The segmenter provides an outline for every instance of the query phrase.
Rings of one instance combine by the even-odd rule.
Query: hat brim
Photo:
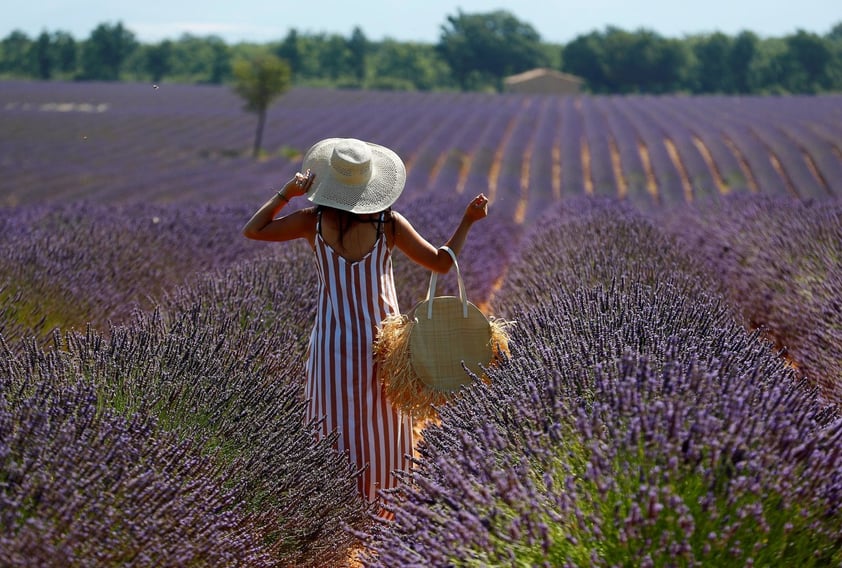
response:
[[[336,144],[343,140],[339,138],[329,138],[316,143],[307,151],[302,164],[302,170],[311,170],[315,175],[314,182],[306,196],[312,203],[360,214],[373,213],[385,210],[395,202],[403,191],[406,180],[406,170],[402,160],[395,152],[383,146],[368,142],[364,142],[372,152],[371,175],[367,183],[356,185],[348,185],[337,180],[333,174],[330,164],[331,155]]]

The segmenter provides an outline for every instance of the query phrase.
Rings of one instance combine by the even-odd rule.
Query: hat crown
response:
[[[372,153],[367,143],[354,139],[346,139],[336,144],[331,154],[330,165],[334,177],[342,184],[355,186],[365,184],[370,180],[372,172]]]

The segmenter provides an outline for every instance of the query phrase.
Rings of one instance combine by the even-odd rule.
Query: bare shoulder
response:
[[[291,214],[298,216],[300,221],[299,222],[306,230],[309,236],[315,235],[318,216],[318,210],[316,206],[312,206],[303,208]]]
[[[406,217],[399,212],[395,210],[391,210],[388,220],[394,223],[396,229],[407,227],[411,227],[411,223],[407,219]]]
[[[272,222],[272,227],[277,238],[268,240],[290,240],[296,238],[303,238],[308,240],[312,245],[314,242],[318,215],[315,207],[307,207],[295,211],[288,214],[283,217]]]
[[[317,206],[311,206],[301,209],[295,212],[305,217],[308,217],[315,221],[317,218],[318,209]]]

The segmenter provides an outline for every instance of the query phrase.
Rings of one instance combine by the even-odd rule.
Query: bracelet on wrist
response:
[[[289,199],[280,191],[278,191],[277,194],[278,197],[284,201],[284,202],[289,203]]]

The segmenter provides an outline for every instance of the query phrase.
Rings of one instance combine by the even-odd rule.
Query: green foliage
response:
[[[730,64],[731,55],[733,51],[734,40],[723,33],[715,33],[711,35],[699,38],[698,42],[692,45],[692,49],[697,61],[696,73],[698,77],[697,81],[696,90],[703,92],[722,92],[729,93],[733,92],[735,87],[734,78],[735,71]]]
[[[563,66],[564,70],[584,78],[592,91],[602,93],[663,93],[681,90],[684,86],[690,59],[686,44],[680,41],[668,39],[648,30],[641,30],[631,33],[615,27],[609,27],[603,32],[596,32],[577,38],[565,48]]]
[[[121,22],[114,25],[101,24],[92,32],[90,38],[83,44],[81,66],[81,78],[88,80],[100,80],[115,81],[119,80],[125,63],[129,57],[138,47],[138,43],[133,33],[124,27]]]
[[[31,64],[30,51],[32,42],[25,33],[16,29],[1,41],[0,46],[2,57],[2,61],[0,61],[0,69],[4,73],[13,75],[32,76],[34,71]]]
[[[731,66],[734,77],[736,92],[745,94],[753,91],[753,86],[750,80],[751,77],[750,73],[752,62],[755,58],[756,54],[759,50],[759,40],[757,36],[751,32],[743,31],[735,38],[729,58],[729,62]]]
[[[233,87],[235,92],[244,99],[246,111],[259,113],[265,111],[273,100],[280,96],[289,86],[291,72],[288,64],[276,56],[269,54],[262,54],[250,59],[239,59],[234,61],[232,66],[235,82]]]
[[[788,91],[812,93],[823,91],[831,88],[830,73],[830,68],[834,55],[829,42],[817,35],[800,30],[794,35],[788,36],[785,40],[787,48],[783,57],[782,66],[785,70],[785,80],[784,85]]]
[[[291,69],[287,63],[275,55],[268,53],[259,53],[249,59],[243,58],[234,61],[232,67],[235,82],[233,88],[236,93],[245,100],[245,110],[258,114],[258,122],[253,151],[253,155],[257,157],[260,153],[263,129],[267,110],[271,103],[288,89],[291,84]]]
[[[266,50],[288,63],[295,85],[306,86],[395,90],[437,90],[457,88],[474,91],[499,91],[505,76],[537,67],[559,69],[583,77],[587,90],[597,93],[661,93],[676,92],[746,94],[835,92],[842,89],[842,23],[838,23],[823,35],[800,30],[783,37],[761,38],[746,29],[732,36],[720,32],[669,39],[647,29],[625,30],[611,26],[579,35],[563,46],[544,42],[534,28],[503,9],[488,13],[462,13],[447,16],[436,44],[387,40],[370,41],[359,26],[347,36],[326,33],[306,34],[291,28],[284,37],[264,45],[244,43],[228,45],[220,37],[187,35],[149,45],[140,44],[122,24],[98,26],[87,39],[78,42],[66,32],[42,33],[34,39],[17,29],[0,41],[0,76],[51,79],[140,80],[220,84],[233,81],[231,61]]]
[[[366,60],[368,48],[368,41],[363,32],[359,27],[355,27],[350,38],[347,42],[347,48],[350,56],[348,63],[354,77],[361,85],[366,78]]]
[[[145,62],[146,70],[149,74],[153,82],[160,82],[164,76],[169,74],[172,69],[172,61],[173,49],[171,41],[165,40],[155,45],[149,46],[144,48]]]
[[[417,90],[426,91],[449,86],[451,82],[449,68],[436,54],[433,46],[417,43],[400,42],[393,40],[385,40],[381,43],[372,44],[368,61],[368,70],[369,76],[366,82],[366,88],[389,90]]]
[[[500,10],[485,14],[465,14],[460,11],[456,16],[448,16],[436,49],[450,67],[456,80],[463,89],[491,84],[498,87],[505,76],[535,68],[546,66],[546,59],[541,48],[541,37],[530,24],[520,21],[507,11]]]

